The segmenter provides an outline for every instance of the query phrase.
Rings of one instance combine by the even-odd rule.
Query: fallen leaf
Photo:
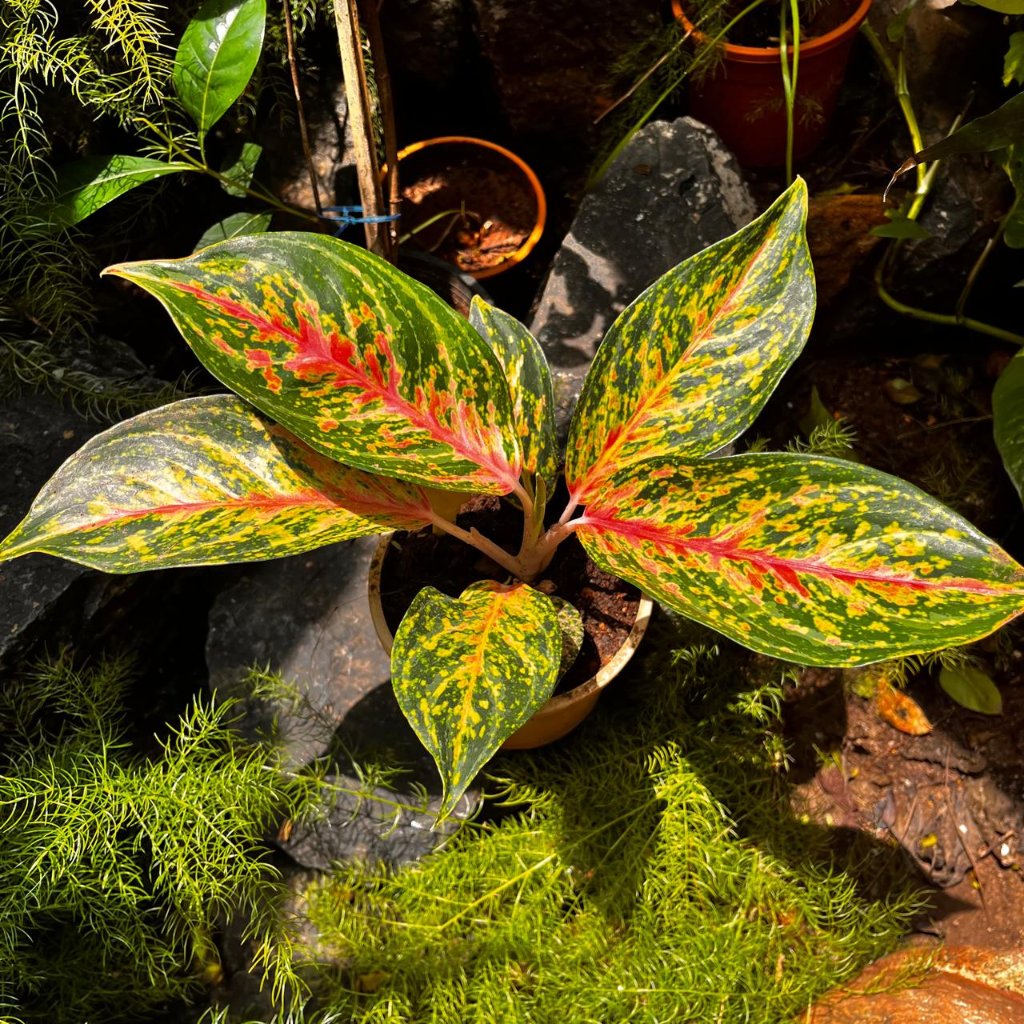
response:
[[[889,682],[880,682],[876,688],[875,703],[877,712],[882,719],[903,733],[916,736],[927,734],[932,731],[932,725],[918,704],[904,692],[895,688]]]

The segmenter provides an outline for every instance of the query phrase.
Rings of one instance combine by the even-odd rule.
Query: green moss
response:
[[[697,644],[650,657],[641,678],[621,679],[597,716],[567,742],[534,755],[502,758],[491,781],[510,812],[502,821],[467,827],[440,853],[394,874],[350,865],[308,892],[310,915],[339,966],[323,983],[319,1004],[328,1018],[370,1022],[571,1021],[575,1024],[616,1021],[788,1022],[821,993],[894,945],[919,902],[899,876],[894,852],[877,844],[855,844],[839,865],[826,831],[797,822],[786,812],[785,753],[776,729],[782,679],[742,682],[744,655]],[[646,646],[664,651],[674,638],[664,627]]]

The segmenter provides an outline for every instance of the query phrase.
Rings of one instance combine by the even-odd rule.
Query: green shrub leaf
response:
[[[221,186],[227,194],[241,198],[246,195],[246,191],[250,186],[258,163],[263,153],[263,147],[255,143],[244,142],[236,156],[222,167],[220,172],[225,180],[221,180]]]
[[[1024,91],[1013,97],[990,114],[974,119],[943,139],[908,158],[895,172],[887,187],[886,194],[896,179],[919,164],[958,155],[999,150],[1024,140]]]
[[[83,158],[66,165],[58,172],[55,196],[45,212],[50,223],[56,228],[65,228],[76,224],[120,196],[141,184],[174,173],[195,171],[190,164],[169,162],[137,156],[112,155]]]
[[[649,457],[669,453],[688,459],[712,454],[748,428],[805,343],[813,317],[815,301],[813,273],[804,233],[807,208],[807,186],[799,178],[762,216],[737,233],[691,257],[659,279],[618,317],[606,336],[588,374],[570,429],[566,473],[573,499],[584,504],[603,478]]]
[[[235,238],[183,259],[123,264],[105,270],[133,281],[160,299],[199,358],[217,378],[326,456],[369,471],[443,489],[505,494],[517,487],[521,463],[508,386],[497,357],[469,324],[426,288],[364,250],[324,235],[281,232]]]
[[[208,131],[240,96],[245,89],[257,65],[263,43],[266,19],[266,0],[206,0],[185,29],[175,57],[173,81],[178,97],[202,133]]]
[[[470,585],[456,601],[428,586],[417,594],[396,633],[391,661],[393,687],[401,710],[437,764],[445,790],[439,818],[450,814],[481,767],[512,734],[551,696],[562,657],[563,641],[555,607],[545,595],[523,584],[509,587],[489,580]]]
[[[992,398],[995,442],[1003,461],[1004,466],[1019,494],[1024,498],[1024,353],[1019,353],[1008,364],[996,382]]]
[[[550,369],[542,349],[529,330],[513,317],[475,296],[472,301],[469,322],[494,351],[503,367],[511,391],[515,428],[520,440],[524,471],[543,477],[548,496],[553,492],[558,470],[558,456],[554,420],[554,398]]]
[[[1003,705],[1000,691],[987,673],[971,665],[963,665],[955,667],[945,667],[941,669],[939,679],[940,686],[952,700],[966,709],[987,715],[998,715],[1002,713]]]
[[[652,460],[613,477],[587,507],[577,534],[594,561],[671,607],[762,653],[806,664],[855,665],[967,643],[989,633],[1024,610],[1024,569],[969,523],[906,482],[876,470],[837,459],[786,453],[763,453],[689,463],[667,458]]]
[[[284,429],[268,421],[235,396],[219,395],[182,400],[147,412],[99,434],[68,459],[41,490],[24,521],[0,545],[0,561],[32,552],[52,554],[109,572],[126,573],[162,567],[258,560],[298,553],[346,539],[391,529],[417,529],[429,520],[429,505],[420,489],[340,465],[315,453]]]
[[[1024,14],[1024,0],[971,0],[977,5],[1001,14],[1008,15],[1019,15]]]
[[[1009,86],[1014,83],[1018,85],[1024,84],[1024,32],[1019,31],[1011,34],[1008,41],[1008,48],[1004,58],[1003,82],[1004,86]]]
[[[264,233],[268,230],[273,215],[266,212],[240,212],[232,214],[208,228],[203,234],[195,246],[195,252],[213,244],[243,235]]]

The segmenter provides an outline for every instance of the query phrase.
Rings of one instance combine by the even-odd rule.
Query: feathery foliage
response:
[[[466,826],[443,851],[393,874],[352,864],[308,892],[310,916],[339,966],[320,994],[319,1009],[303,1019],[372,1022],[571,1021],[575,1022],[707,1020],[767,1024],[791,1020],[818,995],[894,945],[919,903],[885,848],[863,849],[844,870],[831,855],[829,834],[779,812],[785,797],[785,752],[776,727],[782,690],[778,679],[737,686],[738,659],[698,642],[677,650],[668,665],[663,651],[648,659],[646,678],[561,746],[503,760],[494,779],[504,803],[518,810],[497,822]],[[652,646],[671,641],[665,630]]]
[[[75,671],[66,655],[32,674],[9,680],[0,692],[0,988],[0,1003],[16,1020],[56,1022],[131,1018],[149,1007],[196,992],[219,968],[214,932],[227,919],[244,914],[257,963],[279,993],[298,988],[289,942],[275,911],[280,882],[261,842],[264,828],[276,815],[301,816],[320,784],[315,775],[285,775],[270,761],[267,750],[247,748],[230,728],[231,703],[213,708],[197,700],[163,742],[158,756],[140,757],[126,738],[123,702],[129,673],[126,663],[113,659],[86,671]]]

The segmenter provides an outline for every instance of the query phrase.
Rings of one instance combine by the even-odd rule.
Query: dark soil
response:
[[[469,273],[475,273],[501,264],[512,256],[531,233],[537,213],[537,206],[528,182],[521,172],[495,153],[493,166],[489,165],[491,153],[485,150],[482,157],[470,156],[452,159],[455,149],[444,146],[445,163],[429,148],[402,160],[402,234],[414,232],[415,244]],[[416,230],[434,217],[439,218],[420,230]]]
[[[737,45],[760,47],[778,46],[780,41],[780,8],[778,4],[764,4],[740,21],[728,34],[728,42]],[[834,0],[830,3],[801,5],[800,16],[801,40],[805,42],[833,31],[849,18],[858,5],[857,0]],[[789,20],[788,0],[784,0],[787,5],[787,19]]]
[[[911,870],[934,891],[930,909],[918,924],[919,935],[996,949],[1017,947],[1024,939],[1024,630],[1011,626],[971,648],[1003,694],[1004,713],[992,717],[970,712],[952,701],[939,687],[937,670],[919,672],[905,692],[919,705],[933,728],[924,735],[908,735],[880,706],[878,696],[857,696],[887,678],[884,671],[804,669],[788,697],[785,718],[792,756],[795,810],[842,836],[847,829],[903,849]],[[1020,557],[1021,509],[992,444],[988,396],[1006,357],[1000,346],[981,343],[955,355],[831,356],[810,360],[784,391],[772,413],[781,424],[785,408],[799,419],[813,385],[830,413],[842,416],[855,432],[853,457],[909,480],[945,501]]]
[[[576,661],[560,681],[555,692],[564,692],[587,681],[619,650],[628,635],[636,617],[640,597],[639,590],[595,566],[574,537],[560,545],[537,587],[572,603],[582,614],[585,638]],[[381,585],[383,613],[393,634],[414,597],[427,584],[452,597],[458,597],[467,586],[482,579],[508,580],[508,573],[474,548],[448,535],[435,536],[429,527],[412,534],[399,534],[383,564]],[[516,550],[521,534],[521,512],[496,498],[474,498],[459,515],[456,523],[465,529],[476,528],[506,549]]]

